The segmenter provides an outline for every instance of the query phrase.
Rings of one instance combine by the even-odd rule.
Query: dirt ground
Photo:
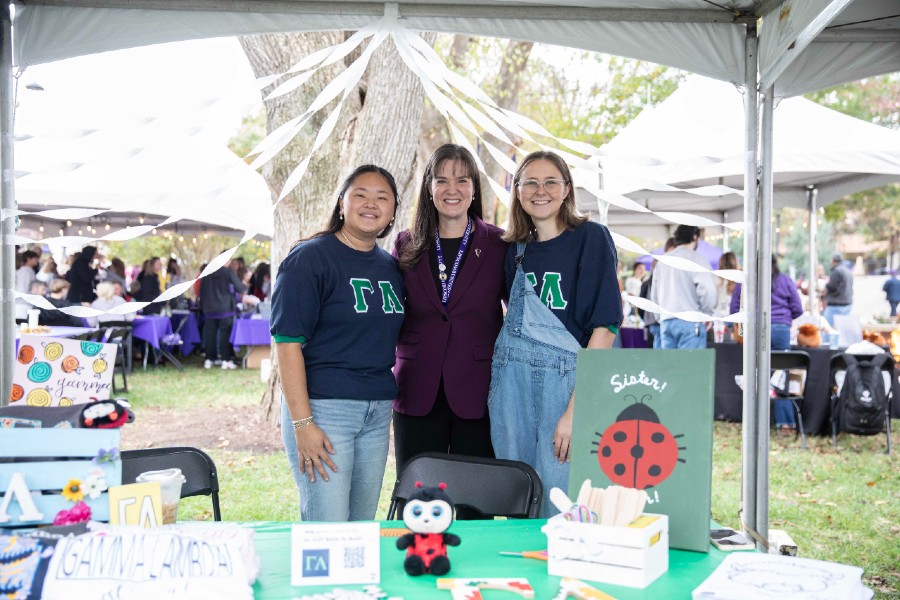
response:
[[[264,422],[260,411],[256,406],[251,408],[224,407],[220,408],[180,410],[152,408],[143,408],[137,413],[135,422],[122,428],[121,449],[133,449],[182,445],[203,448],[226,448],[232,450],[250,450],[256,452],[274,452],[283,451],[279,429]]]

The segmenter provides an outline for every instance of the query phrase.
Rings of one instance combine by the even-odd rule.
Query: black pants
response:
[[[454,414],[448,403],[442,380],[433,409],[427,415],[418,417],[393,412],[394,441],[395,453],[398,475],[407,460],[418,454],[425,452],[435,452],[491,458],[495,457],[491,442],[489,417],[487,413],[480,419],[464,419]],[[458,508],[457,519],[475,519],[481,516],[477,511]]]
[[[215,360],[218,358],[226,361],[234,359],[234,352],[229,339],[231,334],[234,318],[232,315],[221,319],[214,319],[206,316],[204,321],[203,332],[203,345],[207,360]]]

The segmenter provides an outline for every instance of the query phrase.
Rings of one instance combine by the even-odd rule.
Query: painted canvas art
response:
[[[710,350],[582,350],[578,355],[574,425],[571,453],[570,491],[577,491],[585,479],[590,479],[594,488],[614,485],[645,490],[650,498],[645,512],[669,515],[670,547],[707,552],[709,545],[714,377],[714,352]]]
[[[21,403],[30,406],[46,407],[51,406],[68,406],[110,398],[117,346],[113,344],[31,335],[21,335],[9,404]]]

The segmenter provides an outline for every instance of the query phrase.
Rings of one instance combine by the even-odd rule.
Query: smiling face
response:
[[[474,189],[472,174],[467,171],[465,164],[456,160],[446,160],[438,166],[430,185],[432,200],[437,211],[439,220],[449,219],[454,220],[466,218],[473,199]]]
[[[388,225],[394,216],[395,206],[395,199],[388,181],[379,173],[367,172],[356,177],[346,191],[341,200],[341,209],[344,216],[344,227],[350,234],[358,239],[375,239]]]
[[[555,221],[558,217],[563,201],[569,191],[569,183],[564,181],[564,176],[552,162],[542,159],[537,159],[528,164],[521,173],[518,183],[518,195],[520,203],[525,213],[529,215],[535,224],[550,221]]]

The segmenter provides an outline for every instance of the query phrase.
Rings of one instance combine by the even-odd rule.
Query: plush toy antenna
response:
[[[444,490],[447,488],[447,484],[444,482],[442,482],[438,484],[439,489]]]
[[[421,488],[423,487],[423,483],[420,481],[416,481],[415,486],[417,488]]]

